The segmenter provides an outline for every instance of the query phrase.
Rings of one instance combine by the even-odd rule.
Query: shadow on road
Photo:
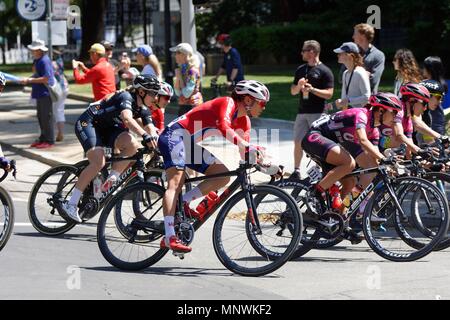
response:
[[[181,268],[161,267],[150,267],[146,269],[139,271],[126,271],[118,269],[114,267],[110,266],[111,267],[85,267],[87,268],[80,267],[83,269],[92,271],[109,272],[128,273],[133,274],[166,275],[164,276],[189,277],[212,276],[226,277],[235,276],[241,277],[239,275],[235,275],[230,271],[226,271],[226,269],[197,268],[193,268],[185,267]],[[280,277],[273,275],[267,275],[259,278],[269,278],[271,279]]]

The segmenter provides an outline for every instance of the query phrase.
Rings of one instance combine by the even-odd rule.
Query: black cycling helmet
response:
[[[397,112],[402,111],[402,104],[399,98],[395,95],[391,93],[384,93],[380,92],[371,96],[369,102],[372,107],[381,107],[381,108]]]
[[[428,103],[431,97],[430,93],[426,87],[420,84],[414,83],[409,83],[404,85],[400,88],[400,92],[403,98],[404,97],[411,97],[424,101],[425,104],[429,104]]]
[[[153,92],[157,94],[161,87],[161,84],[157,77],[156,77],[152,75],[139,75],[134,79],[133,84],[133,88],[138,89],[144,89],[142,90]]]
[[[445,89],[443,85],[439,82],[435,80],[425,80],[420,83],[420,84],[426,88],[427,88],[431,95],[437,94],[442,96],[445,92]]]

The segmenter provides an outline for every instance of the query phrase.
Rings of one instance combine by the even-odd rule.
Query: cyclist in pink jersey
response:
[[[341,191],[341,195],[346,195],[350,193],[355,184],[355,179],[341,179],[352,171],[357,164],[363,168],[369,168],[377,165],[378,161],[385,158],[371,142],[376,141],[379,136],[379,132],[377,126],[381,123],[384,111],[388,108],[381,106],[377,106],[370,109],[364,108],[357,108],[345,110],[337,113],[331,116],[325,116],[313,123],[311,129],[302,141],[302,147],[311,157],[317,160],[322,164],[322,168],[324,172],[324,178],[316,185],[316,189],[321,195],[340,179],[343,186]],[[368,185],[373,178],[373,175],[366,175],[361,177],[360,182],[362,186]]]
[[[403,122],[405,134],[410,133],[412,138],[412,127],[416,131],[424,135],[428,135],[434,139],[441,138],[441,134],[431,129],[422,119],[422,115],[427,108],[431,95],[427,88],[420,84],[410,83],[402,86],[400,89],[401,98],[404,104],[404,117],[409,120]]]
[[[163,157],[167,178],[167,189],[164,195],[163,203],[165,234],[160,244],[161,248],[167,248],[180,252],[190,252],[191,248],[181,243],[175,234],[174,227],[174,216],[178,197],[184,182],[184,169],[188,167],[206,175],[210,175],[229,171],[226,167],[205,149],[195,143],[211,135],[217,135],[222,136],[239,147],[242,156],[245,150],[257,150],[258,147],[249,145],[251,123],[249,117],[258,117],[263,111],[270,98],[269,90],[261,83],[251,80],[238,82],[230,97],[218,98],[198,106],[169,124],[161,134],[158,143],[159,148]],[[183,195],[183,204],[186,214],[193,216],[199,215],[189,207],[189,202],[207,195],[210,191],[217,190],[229,183],[229,177],[205,180],[192,190]]]
[[[401,110],[397,111],[393,110],[385,118],[379,128],[380,132],[380,139],[379,148],[382,153],[387,149],[400,146],[400,144],[405,143],[410,150],[414,153],[421,152],[420,148],[415,145],[412,139],[413,126],[411,117],[404,117],[404,105],[397,96],[391,93],[383,93],[379,93],[371,96],[370,103],[372,106],[393,105],[397,105],[401,106]]]

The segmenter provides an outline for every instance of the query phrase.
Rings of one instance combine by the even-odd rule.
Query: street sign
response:
[[[32,21],[37,20],[43,19],[45,15],[46,11],[46,0],[16,0],[16,9],[18,13],[23,19]]]
[[[67,45],[67,20],[59,20],[57,21],[52,21],[51,28],[52,32],[51,36],[52,42],[52,46],[60,46]],[[48,45],[48,36],[47,21],[32,21],[32,41],[38,39],[43,40]]]
[[[67,12],[70,5],[70,1],[68,0],[52,0],[53,6],[53,19],[56,20],[67,20],[68,12]]]

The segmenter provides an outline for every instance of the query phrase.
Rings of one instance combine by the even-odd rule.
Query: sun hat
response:
[[[27,46],[29,50],[40,50],[45,52],[49,50],[48,49],[45,45],[45,42],[42,40],[36,39],[36,40],[31,43],[31,44]]]
[[[180,52],[187,55],[193,55],[194,52],[192,46],[188,43],[181,43],[174,47],[171,47],[170,50],[172,52]]]

